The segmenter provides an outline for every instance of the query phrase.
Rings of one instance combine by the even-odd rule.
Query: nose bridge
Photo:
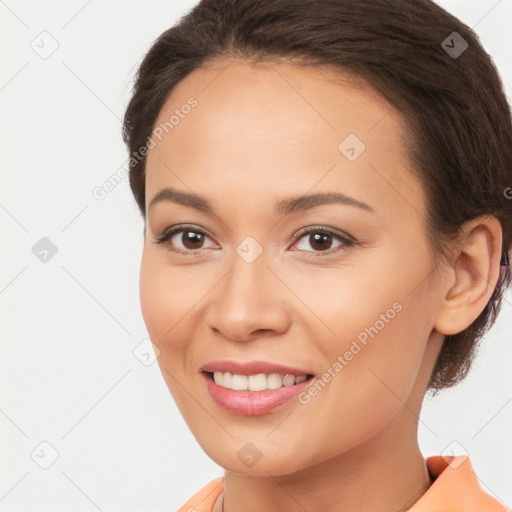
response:
[[[236,252],[233,256],[233,266],[219,285],[212,306],[213,313],[210,318],[210,326],[220,331],[227,337],[234,339],[248,341],[252,333],[257,331],[260,336],[262,331],[268,331],[268,335],[280,332],[286,328],[288,317],[281,292],[277,289],[279,281],[266,265],[269,265],[268,256],[261,246],[257,247],[254,240],[245,240],[236,248]]]
[[[228,280],[231,294],[235,300],[245,295],[250,302],[257,303],[261,294],[265,295],[268,284],[268,279],[270,272],[267,267],[268,263],[268,254],[262,250],[259,255],[255,255],[255,250],[245,243],[236,249],[237,254],[233,258],[233,267]]]

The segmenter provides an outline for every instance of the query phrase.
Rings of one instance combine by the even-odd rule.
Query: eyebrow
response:
[[[294,196],[280,200],[274,206],[274,213],[277,215],[285,215],[295,212],[304,211],[321,205],[334,204],[341,204],[351,206],[374,213],[376,213],[375,209],[369,205],[365,203],[338,192],[331,192],[329,193],[321,193],[298,196]],[[162,189],[154,196],[149,205],[148,212],[156,204],[164,201],[168,201],[195,209],[206,213],[215,214],[212,204],[205,198],[199,195],[193,193],[181,192],[171,187],[167,187]]]

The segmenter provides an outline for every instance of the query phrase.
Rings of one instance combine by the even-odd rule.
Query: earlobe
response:
[[[502,247],[502,233],[501,224],[494,216],[486,215],[474,219],[466,224],[458,249],[449,272],[451,279],[445,281],[445,286],[441,290],[442,296],[434,327],[439,332],[445,335],[454,335],[466,329],[480,314],[484,309],[492,295],[499,278]]]

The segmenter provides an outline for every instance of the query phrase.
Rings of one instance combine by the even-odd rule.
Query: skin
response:
[[[426,233],[426,204],[421,184],[414,179],[402,138],[405,129],[399,113],[374,91],[328,69],[298,67],[287,63],[252,65],[244,61],[220,61],[195,71],[180,82],[168,98],[155,126],[165,121],[193,95],[199,104],[150,150],[147,157],[145,238],[140,277],[141,310],[150,336],[161,352],[158,361],[166,382],[188,426],[207,455],[225,469],[224,492],[216,503],[216,510],[253,512],[296,511],[399,511],[412,506],[431,485],[417,438],[418,418],[426,388],[445,335],[458,333],[472,323],[487,303],[498,278],[502,228],[494,217],[486,216],[469,223],[445,264],[435,267]],[[359,333],[376,322],[396,301],[403,307],[306,406],[294,400],[264,415],[250,417],[228,413],[211,399],[198,369],[207,362],[223,359],[246,361],[261,360],[291,365],[320,376],[346,352]],[[290,196],[333,191],[342,193],[373,206],[375,213],[342,204],[325,205],[285,216],[273,214],[273,203]],[[203,195],[214,205],[215,216],[167,201],[147,206],[163,186]],[[327,226],[360,242],[346,249],[335,237],[320,247],[309,234],[296,241],[291,237],[307,226]],[[162,246],[152,242],[167,229],[185,222],[212,235],[191,246],[180,232]],[[351,132],[364,142],[366,150],[352,163],[337,148]],[[237,254],[236,247],[249,235],[257,240],[264,252],[250,265]],[[263,454],[251,468],[243,464],[236,453],[249,441]],[[196,252],[199,256],[181,255],[166,249],[172,247]]]

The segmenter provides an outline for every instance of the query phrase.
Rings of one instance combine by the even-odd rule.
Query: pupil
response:
[[[328,249],[331,246],[328,243],[329,247],[326,247],[324,243],[322,246],[322,243],[326,241],[326,239],[332,238],[330,237],[332,236],[328,234],[314,233],[316,234],[312,235],[314,239],[314,243],[311,243],[312,247],[322,250]],[[315,247],[315,244],[321,242],[319,246],[320,247]]]
[[[193,232],[186,232],[185,241],[183,242],[185,246],[189,249],[195,249],[198,247],[191,246],[193,247],[189,247],[187,244],[191,243],[192,245],[195,243],[201,242],[202,234]]]

